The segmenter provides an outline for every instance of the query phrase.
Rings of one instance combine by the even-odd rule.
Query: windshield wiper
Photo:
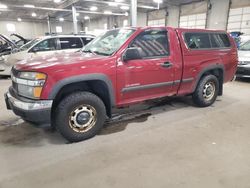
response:
[[[93,53],[100,55],[107,56],[108,56],[110,55],[102,52],[97,51],[93,51]]]
[[[95,54],[95,52],[89,49],[90,50],[82,50],[82,52]]]

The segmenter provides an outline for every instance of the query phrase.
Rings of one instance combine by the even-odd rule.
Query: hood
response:
[[[14,42],[11,42],[13,41],[6,36],[1,34],[0,33],[0,38],[7,43],[13,48],[18,48]]]
[[[27,59],[31,56],[30,55],[27,51],[18,51],[20,52],[13,53],[7,56],[6,59],[6,63],[7,65],[11,65],[11,66],[22,60]]]
[[[70,53],[54,55],[46,56],[42,56],[34,58],[32,58],[18,62],[14,67],[15,69],[20,70],[38,71],[45,72],[53,70],[57,72],[59,71],[75,69],[82,68],[83,65],[85,65],[89,64],[89,66],[94,66],[94,62],[102,62],[106,60],[110,56],[102,56],[89,53],[75,52],[77,53]]]
[[[20,40],[25,42],[23,43],[27,43],[28,41],[28,40],[17,34],[13,33],[9,36],[14,36]]]
[[[250,51],[243,51],[239,50],[238,53],[239,61],[250,61]]]

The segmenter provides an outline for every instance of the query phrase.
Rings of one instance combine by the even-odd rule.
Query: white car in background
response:
[[[19,61],[24,60],[30,58],[34,58],[38,56],[46,56],[56,54],[75,52],[77,51],[87,44],[95,38],[93,35],[57,35],[53,36],[47,36],[34,39],[21,47],[20,48],[18,52],[10,54],[11,55],[1,56],[0,59],[0,76],[9,76],[11,71],[12,66]]]
[[[240,46],[238,52],[238,57],[239,61],[237,70],[236,75],[237,78],[250,78],[250,40]]]

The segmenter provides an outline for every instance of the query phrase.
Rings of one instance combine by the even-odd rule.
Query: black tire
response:
[[[217,77],[213,75],[207,75],[203,77],[202,77],[197,86],[195,91],[192,96],[193,101],[197,106],[202,107],[206,107],[212,105],[215,101],[218,95],[219,89],[219,82]],[[206,89],[206,87],[213,88],[210,92],[214,94],[210,95],[212,96],[208,95],[209,93],[208,89]],[[210,85],[211,83],[211,87]]]
[[[36,124],[36,122],[30,121],[23,118],[21,119],[28,123],[34,125]]]
[[[78,92],[67,96],[60,102],[56,109],[55,122],[56,127],[63,137],[65,138],[70,142],[77,142],[85,140],[90,138],[96,135],[102,128],[106,119],[106,109],[104,104],[102,100],[97,96],[89,92]],[[78,113],[77,117],[72,117],[77,115],[76,110],[80,111],[82,107],[87,110],[82,113],[86,113],[89,109],[90,111],[88,113],[90,117],[94,118],[91,122],[91,128],[87,127],[85,130],[76,126],[78,122],[76,119],[81,114]],[[88,123],[82,123],[82,125],[86,125]],[[86,122],[86,119],[82,120]]]

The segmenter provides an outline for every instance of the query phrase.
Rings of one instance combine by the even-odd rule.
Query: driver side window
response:
[[[49,39],[42,41],[35,46],[33,47],[34,51],[40,51],[38,52],[44,51],[48,51],[57,50],[57,39],[55,38],[51,38],[53,39]]]
[[[142,56],[143,58],[147,58],[161,56],[168,56],[169,54],[168,36],[166,30],[161,30],[157,29],[159,30],[149,30],[145,31],[138,36],[132,43],[130,46],[131,47],[141,48]]]

